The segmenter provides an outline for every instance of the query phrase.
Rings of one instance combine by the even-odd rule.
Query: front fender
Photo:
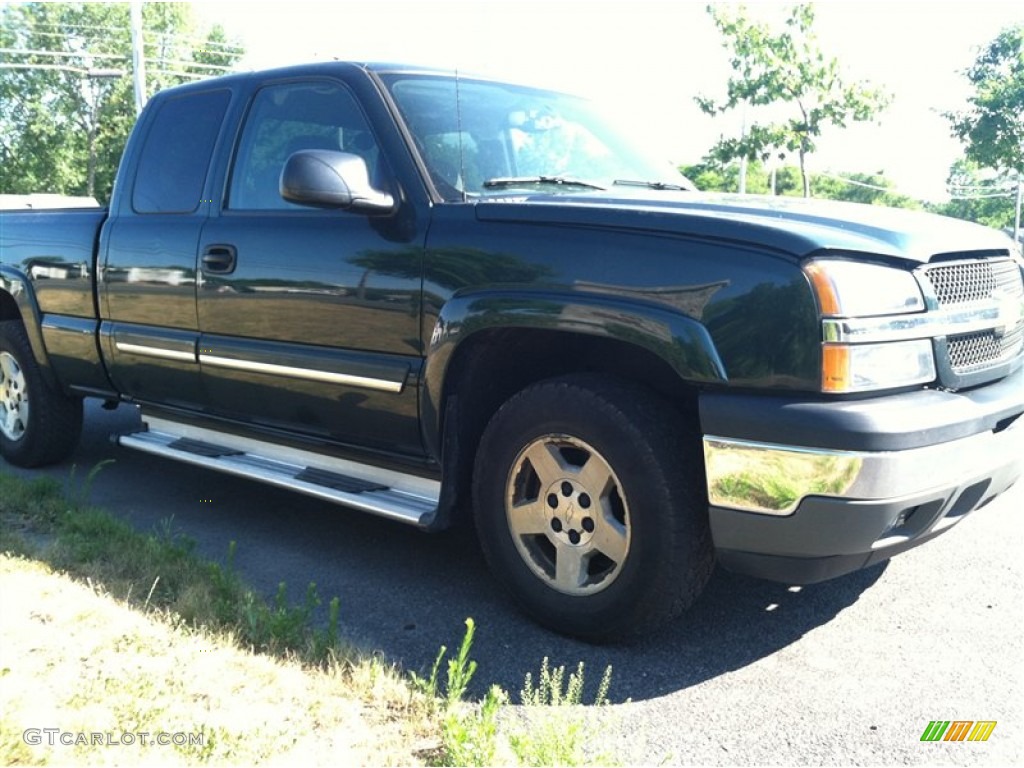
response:
[[[727,380],[726,370],[705,327],[694,319],[655,305],[611,295],[503,288],[455,294],[441,309],[430,337],[421,399],[424,433],[428,448],[435,452],[440,444],[441,425],[448,369],[458,350],[477,334],[492,329],[532,329],[614,339],[638,346],[662,359],[685,381],[697,383],[723,382]]]

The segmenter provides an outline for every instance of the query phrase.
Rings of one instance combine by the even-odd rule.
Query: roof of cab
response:
[[[405,73],[453,75],[455,70],[401,63],[382,62],[329,61],[293,65],[269,69],[251,70],[196,81],[164,89],[158,94],[170,96],[194,90],[204,90],[214,87],[224,86],[228,87],[255,78],[263,80],[317,75],[321,76],[357,70],[376,73]]]

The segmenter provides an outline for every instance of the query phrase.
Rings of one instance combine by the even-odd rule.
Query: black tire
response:
[[[2,321],[0,325],[0,455],[11,464],[23,467],[35,467],[59,462],[69,456],[77,445],[81,434],[83,411],[81,399],[69,397],[48,383],[35,360],[23,325],[18,321]]]
[[[476,458],[474,477],[474,515],[481,546],[494,574],[527,613],[554,631],[594,641],[606,641],[646,633],[681,614],[701,593],[713,568],[713,553],[709,531],[700,438],[668,404],[648,389],[603,377],[582,375],[544,381],[524,390],[502,405],[485,429]]]

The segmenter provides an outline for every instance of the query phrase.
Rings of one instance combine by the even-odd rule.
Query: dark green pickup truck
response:
[[[874,207],[701,194],[666,165],[651,160],[586,101],[552,92],[404,66],[332,63],[226,77],[161,92],[146,107],[126,148],[109,210],[9,213],[0,218],[0,452],[12,465],[35,466],[66,459],[79,437],[84,396],[141,405],[146,429],[117,439],[125,446],[273,484],[433,531],[472,518],[493,573],[532,617],[562,632],[597,640],[644,631],[682,612],[700,593],[714,565],[790,583],[813,583],[878,562],[939,534],[1007,489],[1021,476],[1024,451],[1024,291],[1020,261],[1003,234],[950,219]]]

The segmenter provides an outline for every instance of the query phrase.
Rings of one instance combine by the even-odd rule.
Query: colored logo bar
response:
[[[940,741],[988,741],[998,721],[930,721],[919,740],[933,742]]]

